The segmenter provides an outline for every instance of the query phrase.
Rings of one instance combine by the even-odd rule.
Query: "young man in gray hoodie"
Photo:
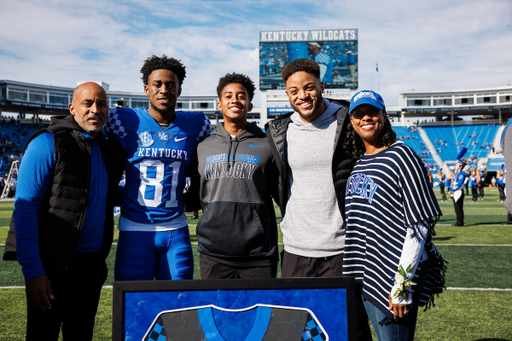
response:
[[[274,187],[270,184],[277,181],[276,169],[265,133],[254,123],[247,122],[247,113],[252,110],[252,100],[255,89],[253,81],[245,75],[233,73],[220,78],[217,90],[219,100],[217,107],[223,114],[223,124],[219,124],[208,138],[199,144],[197,150],[198,172],[199,179],[192,177],[192,183],[200,181],[200,198],[203,214],[197,225],[198,247],[200,254],[200,270],[202,279],[263,278],[276,278],[278,257],[277,236],[277,226],[271,192]]]
[[[342,270],[345,233],[344,224],[344,202],[346,182],[355,161],[342,146],[349,120],[347,103],[340,103],[324,99],[322,95],[324,86],[320,79],[320,68],[316,62],[306,59],[298,59],[291,62],[283,69],[282,74],[286,87],[286,93],[294,112],[280,117],[267,124],[267,133],[280,173],[279,203],[283,212],[281,228],[283,234],[284,250],[282,258],[282,277],[325,277],[342,276]]]
[[[296,59],[288,64],[281,72],[286,87],[286,91],[293,113],[283,115],[267,124],[266,130],[279,172],[278,195],[276,200],[281,208],[283,219],[280,226],[283,234],[284,249],[281,261],[282,277],[342,277],[343,256],[345,241],[345,193],[347,181],[355,162],[345,144],[345,137],[350,119],[348,113],[348,102],[341,101],[341,103],[323,98],[324,85],[320,77],[320,67],[316,62],[308,59]],[[358,340],[372,340],[367,317],[359,295],[356,299],[358,326]]]

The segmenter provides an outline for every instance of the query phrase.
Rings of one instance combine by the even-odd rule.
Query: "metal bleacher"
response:
[[[436,168],[436,164],[425,143],[420,135],[419,131],[414,131],[415,128],[408,127],[394,126],[393,129],[397,135],[397,139],[403,142],[413,149],[420,157],[424,163],[432,165],[434,171]]]
[[[439,127],[431,126],[424,126],[423,128],[429,139],[437,150],[437,153],[444,163],[446,161],[456,160],[458,155],[465,146],[467,150],[465,157],[475,156],[477,158],[487,157],[491,149],[494,138],[499,128],[499,125],[469,125],[467,126],[443,126]]]

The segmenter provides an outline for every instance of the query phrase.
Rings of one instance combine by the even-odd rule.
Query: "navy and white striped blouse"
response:
[[[418,222],[426,221],[430,222],[426,248],[430,255],[436,253],[441,258],[434,260],[444,266],[442,258],[431,243],[431,228],[442,214],[429,182],[428,174],[421,160],[410,147],[399,141],[388,148],[376,154],[362,156],[355,166],[347,183],[345,209],[346,207],[346,236],[344,256],[343,275],[356,276],[356,281],[363,284],[363,296],[392,319],[393,313],[388,310],[389,296],[393,283],[391,279],[397,271],[408,226],[413,229]],[[430,283],[434,286],[430,291],[436,291],[440,283]],[[433,276],[435,281],[441,281],[437,276]],[[425,281],[425,287],[429,286],[429,281]],[[417,271],[416,276],[422,272]]]

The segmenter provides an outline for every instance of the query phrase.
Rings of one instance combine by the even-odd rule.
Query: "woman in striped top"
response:
[[[347,183],[346,196],[346,235],[343,270],[344,275],[355,276],[357,285],[361,288],[365,307],[379,340],[413,340],[418,307],[432,304],[434,294],[440,293],[444,287],[445,262],[432,243],[433,228],[441,212],[429,181],[427,172],[421,160],[411,148],[397,140],[387,116],[382,96],[372,91],[363,90],[354,95],[350,104],[351,125],[345,145],[358,160]]]

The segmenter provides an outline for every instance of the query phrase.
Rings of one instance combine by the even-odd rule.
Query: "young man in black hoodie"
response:
[[[200,199],[204,214],[197,224],[198,248],[200,255],[201,279],[268,278],[276,278],[278,255],[276,218],[271,193],[273,179],[277,179],[274,161],[265,133],[254,123],[247,123],[247,113],[252,110],[252,100],[255,89],[253,81],[245,75],[233,73],[220,78],[217,90],[219,100],[217,107],[223,114],[224,123],[217,126],[211,135],[198,145],[198,169],[200,185]]]

